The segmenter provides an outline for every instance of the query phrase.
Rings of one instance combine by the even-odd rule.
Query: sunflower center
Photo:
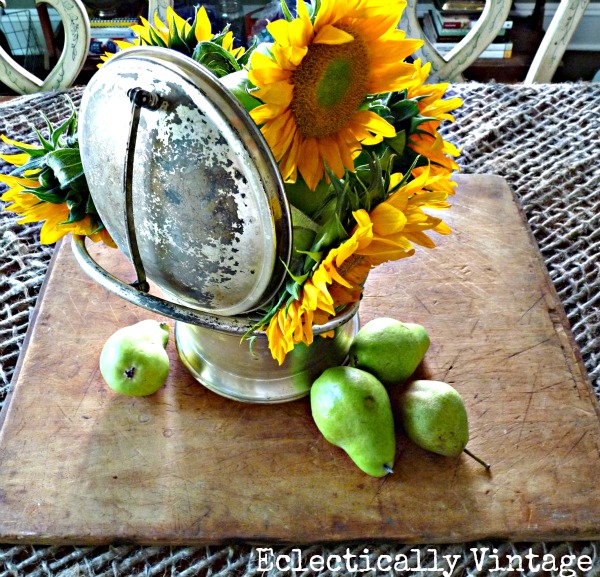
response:
[[[349,29],[345,31],[353,35],[354,41],[340,45],[313,44],[308,47],[307,53],[300,65],[293,73],[294,96],[291,106],[300,134],[307,138],[321,138],[334,135],[347,124],[362,103],[366,95],[370,68],[366,44]]]

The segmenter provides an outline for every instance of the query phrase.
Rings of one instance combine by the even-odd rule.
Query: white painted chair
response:
[[[431,62],[432,66],[431,78],[456,82],[464,80],[462,72],[472,64],[497,35],[508,15],[512,4],[511,0],[486,0],[484,11],[476,24],[466,37],[445,57],[440,54],[427,39],[422,30],[417,17],[417,0],[408,0],[405,28],[409,37],[424,38],[425,44],[418,54],[425,60]],[[590,0],[560,0],[559,6],[537,50],[524,82],[526,84],[550,82]]]
[[[166,10],[169,6],[173,7],[173,0],[149,0],[149,11],[148,9],[150,23],[152,22],[153,16],[155,12],[158,12],[158,15],[164,23],[166,14]]]
[[[571,39],[589,3],[589,0],[561,0],[559,6],[537,51],[524,83],[536,83],[550,82]]]
[[[60,16],[64,26],[65,36],[63,50],[55,66],[44,80],[39,79],[20,65],[4,50],[0,46],[0,81],[19,94],[28,94],[65,88],[71,86],[82,68],[89,53],[90,39],[90,24],[86,9],[81,0],[35,0],[37,5],[44,3],[54,8]],[[6,0],[0,0],[0,6],[6,9]]]

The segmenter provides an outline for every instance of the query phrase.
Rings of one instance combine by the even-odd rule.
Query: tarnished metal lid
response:
[[[258,128],[238,102],[216,77],[192,60],[171,50],[151,47],[136,47],[115,55],[93,76],[84,93],[81,105],[79,138],[83,165],[95,206],[107,229],[121,250],[130,257],[125,200],[125,187],[130,186],[136,242],[147,277],[175,302],[219,315],[235,315],[258,309],[273,296],[283,281],[291,251],[291,217],[278,167]],[[140,108],[132,136],[132,103],[127,93],[140,89],[158,97],[157,109]],[[129,166],[127,156],[133,145],[134,152]]]

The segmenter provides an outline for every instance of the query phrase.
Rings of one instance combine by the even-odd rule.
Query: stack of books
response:
[[[485,0],[433,0],[432,10],[424,14],[423,21],[423,30],[428,39],[436,49],[443,55],[451,51],[468,33],[475,24],[485,5]],[[486,58],[504,59],[512,57],[513,45],[510,37],[510,33],[513,24],[512,20],[506,20],[503,25],[498,35],[478,58]]]
[[[132,42],[136,37],[130,27],[138,22],[137,18],[116,18],[112,19],[90,19],[90,26],[91,30],[90,55],[103,55],[105,52],[116,53],[119,49],[114,40],[122,40]]]

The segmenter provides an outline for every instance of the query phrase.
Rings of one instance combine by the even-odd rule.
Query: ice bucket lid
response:
[[[175,302],[203,311],[225,316],[241,314],[261,307],[274,295],[284,280],[291,253],[291,217],[279,169],[259,129],[236,99],[215,76],[191,59],[171,50],[152,47],[137,47],[120,52],[103,65],[86,87],[81,101],[79,137],[82,161],[92,198],[100,217],[121,251],[131,258],[128,246],[125,212],[125,167],[132,123],[132,103],[128,95],[130,90],[140,88],[158,96],[161,102],[156,110],[141,108],[135,138],[135,150],[130,171],[135,236],[147,277]]]

